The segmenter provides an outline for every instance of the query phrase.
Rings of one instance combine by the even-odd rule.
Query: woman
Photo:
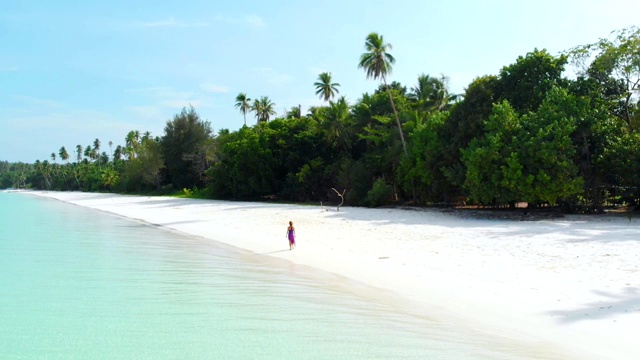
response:
[[[293,250],[295,247],[295,229],[293,225],[292,221],[289,221],[289,225],[287,229],[287,237],[289,241],[290,250]]]

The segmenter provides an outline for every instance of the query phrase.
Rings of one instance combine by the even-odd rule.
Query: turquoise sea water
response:
[[[85,208],[26,194],[0,193],[0,359],[511,359],[517,356],[486,350],[481,341],[465,339],[446,332],[427,319],[409,315],[399,306],[360,296],[349,289],[348,281],[265,256],[244,252],[208,240],[183,235]]]

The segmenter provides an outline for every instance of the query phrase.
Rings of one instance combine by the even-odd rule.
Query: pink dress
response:
[[[289,243],[295,245],[295,230],[293,228],[289,228],[288,231],[288,235]]]

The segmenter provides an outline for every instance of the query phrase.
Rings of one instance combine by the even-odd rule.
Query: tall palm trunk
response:
[[[79,173],[79,171],[76,166],[76,169],[73,169],[73,175],[76,181],[79,190],[81,189],[81,185],[78,177]]]
[[[404,154],[406,158],[409,158],[407,150],[403,132],[397,111],[392,96],[390,89],[386,82],[386,78],[383,76],[382,78],[386,88],[389,97],[396,121],[396,122],[400,136],[401,141]],[[412,177],[411,181],[412,195],[412,199],[415,204],[417,201],[417,195],[414,180]],[[394,190],[396,194],[396,200],[397,198],[397,191],[394,183]]]
[[[402,145],[403,151],[406,157],[408,157],[408,152],[406,146],[405,141],[398,114],[395,106],[389,86],[387,85],[385,77],[383,76],[382,78],[389,97],[394,114],[399,132]]]

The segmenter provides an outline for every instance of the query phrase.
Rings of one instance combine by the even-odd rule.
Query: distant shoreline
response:
[[[492,219],[506,220],[533,221],[557,218],[562,218],[566,216],[585,216],[585,218],[596,217],[622,217],[626,219],[633,217],[640,216],[640,210],[634,208],[630,206],[621,206],[614,209],[606,209],[602,212],[580,213],[564,213],[555,208],[536,208],[530,209],[522,205],[512,208],[497,207],[470,205],[454,206],[441,206],[437,205],[431,206],[388,205],[375,208],[373,209],[392,209],[414,211],[432,211],[451,214],[451,215],[463,218]],[[98,192],[64,191],[60,193],[77,193],[131,196],[162,197],[189,199],[208,201],[221,201],[236,202],[241,204],[246,203],[258,203],[282,205],[319,207],[328,211],[337,209],[337,204],[332,204],[312,202],[306,203],[295,203],[272,201],[265,201],[251,200],[247,201],[233,200],[223,200],[175,197],[168,195],[126,194]],[[1,192],[25,192],[48,193],[48,190],[6,188],[8,189],[0,189]],[[347,204],[342,207],[349,207]]]

